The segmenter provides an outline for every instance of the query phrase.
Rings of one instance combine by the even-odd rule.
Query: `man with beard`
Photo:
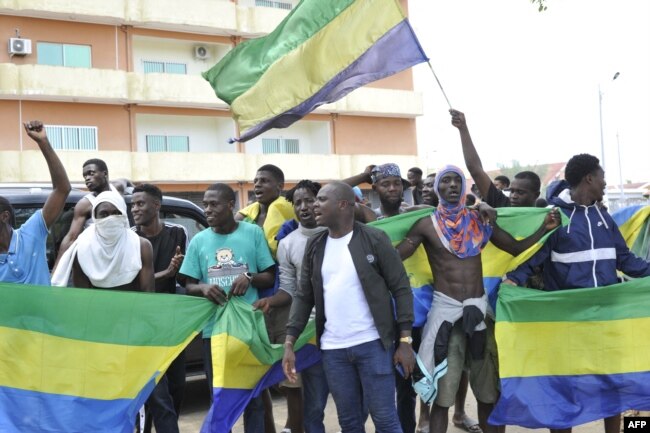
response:
[[[294,297],[287,332],[283,365],[284,373],[290,381],[297,381],[293,344],[306,325],[312,310],[315,306],[317,341],[322,351],[324,371],[337,408],[339,423],[343,431],[362,431],[367,408],[378,432],[401,432],[395,407],[393,365],[400,364],[408,378],[413,368],[413,354],[410,335],[413,318],[413,300],[407,277],[400,259],[385,233],[354,221],[354,194],[350,186],[342,182],[332,182],[319,190],[314,208],[317,224],[328,229],[311,237],[307,243],[302,265],[300,286]],[[397,339],[401,342],[396,350],[392,349]]]
[[[217,304],[223,305],[228,295],[241,297],[247,302],[251,304],[258,300],[258,289],[272,288],[275,278],[275,264],[271,255],[262,229],[254,224],[236,221],[233,215],[235,203],[235,193],[227,184],[217,183],[210,186],[204,194],[203,203],[206,217],[209,227],[195,235],[191,241],[179,272],[187,279],[186,289],[189,295],[204,297]],[[261,396],[250,400],[244,412],[244,429],[246,433],[259,433],[265,431],[264,406]],[[211,342],[213,323],[209,323],[203,330],[204,365],[211,397],[213,384]]]
[[[487,205],[481,204],[481,212],[465,207],[465,180],[462,171],[458,167],[447,166],[437,174],[434,188],[441,201],[433,214],[418,221],[397,248],[403,260],[412,255],[420,244],[424,245],[435,281],[434,300],[422,333],[422,342],[418,353],[426,370],[426,388],[421,395],[427,403],[432,405],[429,429],[431,433],[446,433],[448,421],[448,408],[454,405],[465,364],[469,363],[470,372],[469,379],[478,402],[479,423],[483,432],[490,433],[497,431],[496,427],[487,424],[487,419],[498,397],[498,380],[497,367],[494,363],[496,352],[492,320],[487,315],[487,297],[483,286],[481,252],[490,239],[496,246],[513,255],[517,255],[531,246],[546,233],[559,225],[559,215],[551,212],[536,233],[521,241],[517,241],[495,224],[496,213]],[[433,378],[440,379],[436,386]]]
[[[0,281],[10,283],[50,285],[50,278],[46,254],[46,243],[49,230],[61,213],[71,188],[65,169],[50,144],[41,121],[31,121],[23,125],[29,137],[36,142],[47,163],[53,188],[42,209],[37,211],[17,230],[12,229],[15,218],[14,210],[10,202],[5,197],[0,197]]]
[[[112,191],[104,191],[96,197],[91,213],[94,224],[85,230],[65,252],[52,276],[52,285],[66,286],[71,276],[74,287],[85,288],[95,288],[132,291],[154,291],[153,256],[151,243],[129,229],[126,204],[119,193]]]
[[[176,294],[177,285],[177,274],[183,260],[187,242],[187,234],[183,226],[163,222],[160,218],[160,209],[163,196],[161,190],[154,185],[145,183],[135,187],[132,192],[132,205],[131,210],[135,225],[132,229],[137,234],[151,243],[153,250],[153,256],[155,284],[155,292],[160,293]],[[145,418],[144,433],[151,432],[152,420],[157,433],[178,432],[178,420],[185,387],[185,357],[183,351],[172,363],[158,383],[147,401],[148,414]]]
[[[614,220],[601,205],[606,184],[603,170],[597,157],[586,154],[572,156],[565,168],[565,182],[558,183],[550,193],[549,203],[560,208],[570,221],[566,227],[562,227],[550,236],[542,248],[528,261],[507,275],[504,282],[515,285],[523,285],[533,272],[536,266],[543,264],[544,290],[548,291],[606,286],[618,283],[617,270],[633,278],[650,276],[650,264],[632,253],[627,246]],[[604,419],[605,433],[615,433],[620,431],[620,414],[616,414]],[[550,430],[555,433],[570,433],[572,428]]]
[[[466,166],[476,185],[483,201],[494,208],[511,206],[516,207],[535,207],[535,203],[540,194],[541,181],[538,175],[530,171],[523,171],[516,174],[510,185],[510,193],[508,197],[502,190],[498,188],[483,168],[482,163],[471,138],[463,112],[451,109],[452,123],[459,130],[465,162]]]
[[[56,267],[62,256],[70,246],[87,226],[89,221],[92,221],[91,212],[97,196],[101,193],[107,191],[116,191],[109,181],[107,165],[103,160],[94,158],[84,162],[82,170],[83,178],[89,193],[76,204],[74,210],[73,219],[68,232],[63,239],[60,246],[55,266]]]

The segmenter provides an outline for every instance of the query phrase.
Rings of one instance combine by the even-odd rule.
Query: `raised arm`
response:
[[[51,146],[44,128],[42,122],[38,121],[31,121],[24,123],[24,127],[29,137],[33,139],[38,145],[47,163],[53,187],[53,191],[48,197],[43,207],[42,212],[44,221],[48,229],[49,229],[59,216],[64,208],[66,200],[71,190],[71,185],[64,167],[59,158]]]
[[[514,256],[518,255],[525,251],[532,246],[538,241],[547,233],[553,230],[559,226],[561,222],[561,218],[558,209],[552,209],[546,216],[543,222],[536,232],[526,238],[519,240],[514,239],[510,234],[502,229],[496,223],[493,227],[493,232],[490,241],[496,246]]]
[[[460,134],[463,154],[466,166],[470,173],[474,182],[477,186],[482,196],[486,198],[492,181],[483,168],[481,160],[474,145],[469,132],[464,114],[459,111],[451,109],[450,113],[452,117],[452,125],[458,128]]]
[[[368,165],[362,173],[358,174],[342,180],[345,183],[353,187],[363,183],[367,183],[372,184],[371,173],[375,165]]]

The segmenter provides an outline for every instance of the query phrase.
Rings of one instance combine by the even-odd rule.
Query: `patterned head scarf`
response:
[[[492,232],[492,227],[488,224],[482,222],[478,212],[465,208],[465,200],[466,182],[463,172],[457,167],[448,165],[437,173],[433,189],[439,198],[439,204],[432,216],[434,227],[443,245],[453,254],[460,258],[472,257],[478,255],[488,242]],[[449,173],[454,173],[459,175],[462,181],[459,202],[455,204],[451,204],[442,198],[439,191],[439,184],[442,178]]]
[[[371,179],[373,184],[374,184],[383,179],[389,177],[397,177],[401,178],[401,173],[398,165],[393,163],[386,163],[388,164],[379,165],[374,167],[371,172]]]

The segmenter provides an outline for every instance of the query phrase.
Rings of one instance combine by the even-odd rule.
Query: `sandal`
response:
[[[464,413],[461,422],[457,421],[454,416],[452,419],[453,424],[458,428],[466,431],[470,433],[482,433],[482,430],[479,425],[478,422],[472,419]]]

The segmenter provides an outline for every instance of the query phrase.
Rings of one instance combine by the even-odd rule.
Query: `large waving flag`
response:
[[[230,105],[241,132],[240,142],[249,140],[271,128],[285,128],[321,105],[338,100],[353,90],[373,81],[392,75],[427,59],[411,27],[396,0],[302,0],[271,34],[267,36],[247,41],[237,46],[203,76],[210,82],[218,97]]]
[[[213,403],[201,429],[201,433],[221,433],[229,431],[243,412],[250,399],[259,395],[261,391],[281,381],[284,377],[281,362],[284,351],[283,344],[270,344],[263,315],[260,311],[253,311],[252,306],[239,298],[232,297],[224,307],[218,308],[215,325],[211,339],[213,364]],[[320,360],[320,353],[315,344],[315,327],[312,320],[295,343],[296,357],[296,367],[299,372]]]
[[[36,286],[0,283],[0,432],[88,433],[133,433],[136,415],[164,371],[215,312],[216,307],[207,300],[183,296]]]
[[[629,409],[650,410],[650,285],[650,277],[621,284],[598,288],[578,289],[547,292],[505,285],[501,287],[497,312],[496,338],[499,350],[499,369],[501,380],[501,396],[490,418],[490,423],[498,425],[518,425],[529,428],[566,428],[617,414]]]
[[[433,277],[424,248],[420,246],[414,255],[403,262],[409,277],[414,296],[414,307],[415,317],[414,326],[422,326],[425,322],[432,301],[434,275]],[[495,308],[498,288],[503,275],[527,260],[540,248],[548,234],[534,245],[516,258],[497,248],[490,242],[482,252],[483,274],[484,285],[493,308]],[[522,239],[534,233],[541,225],[550,209],[538,208],[499,208],[497,222],[500,227],[508,232],[516,239]],[[418,211],[405,213],[397,216],[380,220],[369,224],[386,231],[394,245],[402,241],[413,224],[422,218],[430,217],[432,209],[426,209]]]

